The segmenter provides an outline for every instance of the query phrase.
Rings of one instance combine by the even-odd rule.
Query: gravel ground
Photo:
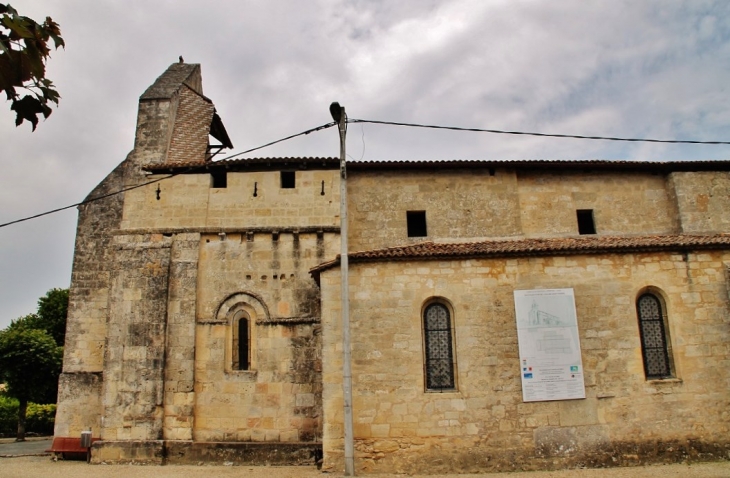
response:
[[[185,466],[179,465],[159,466],[109,465],[89,465],[82,461],[63,461],[53,462],[49,457],[32,456],[31,457],[0,458],[0,478],[24,478],[28,477],[59,478],[181,478],[243,477],[252,478],[317,478],[338,477],[343,475],[334,473],[324,474],[312,467],[265,467],[235,466]],[[588,469],[542,472],[527,472],[468,475],[432,475],[428,477],[473,478],[650,478],[656,477],[669,478],[730,478],[730,461],[710,463],[663,465],[640,467],[601,469]],[[375,478],[403,478],[403,475],[363,475]]]

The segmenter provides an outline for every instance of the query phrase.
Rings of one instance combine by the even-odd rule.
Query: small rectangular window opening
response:
[[[596,230],[595,225],[593,211],[592,209],[587,209],[585,210],[577,210],[576,213],[577,213],[578,231],[580,235],[596,234]]]
[[[408,237],[427,237],[426,213],[425,211],[407,211],[407,229]]]
[[[281,188],[286,189],[292,189],[296,187],[295,171],[281,171]]]
[[[212,170],[211,173],[211,188],[227,188],[227,172],[224,170]]]
[[[238,370],[250,370],[249,351],[249,321],[245,318],[241,318],[238,323],[238,343],[236,344],[238,348]]]

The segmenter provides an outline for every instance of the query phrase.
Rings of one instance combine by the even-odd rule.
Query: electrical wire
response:
[[[357,161],[361,161],[364,157],[365,153],[365,137],[364,128],[361,124],[362,137],[361,140],[362,138],[363,147],[361,156]],[[348,154],[347,153],[347,157],[348,157],[354,161],[356,161],[352,155]]]
[[[684,140],[664,140],[658,139],[636,138],[605,137],[601,136],[588,136],[561,134],[554,134],[487,129],[457,127],[407,123],[372,120],[356,119],[348,119],[348,123],[364,123],[388,125],[448,130],[474,132],[481,132],[499,134],[519,135],[577,139],[602,140],[613,141],[663,143],[680,144],[726,145],[730,145],[730,141],[706,141]]]
[[[471,132],[482,132],[486,133],[576,139],[599,140],[629,142],[639,142],[681,144],[724,145],[730,145],[730,141],[669,140],[643,138],[630,138],[557,134],[502,130],[433,125],[422,124],[348,118],[345,123],[365,123],[398,126],[421,128]],[[128,191],[156,183],[183,174],[189,173],[215,163],[207,164],[193,167],[167,175],[167,176],[132,186],[66,206],[5,223],[0,224],[0,228],[37,218],[110,197]],[[295,134],[265,144],[218,160],[225,161],[300,136],[305,135],[335,126],[337,122],[331,122],[326,124]]]
[[[224,158],[218,161],[226,160],[258,150],[262,149],[287,140],[292,139],[299,136],[307,135],[311,133],[320,131],[334,126],[338,126],[336,122],[331,122],[296,134],[294,134],[271,142],[258,147],[247,150]]]
[[[166,176],[128,187],[105,194],[86,199],[80,202],[23,218],[0,224],[0,228],[48,215],[75,207],[104,199],[128,191],[160,182],[181,174],[186,174],[207,167],[216,162],[227,160],[255,151],[298,137],[329,128],[336,125],[338,123],[332,122],[299,133],[288,136],[242,152],[231,155],[214,162],[188,168],[184,170],[173,173]]]

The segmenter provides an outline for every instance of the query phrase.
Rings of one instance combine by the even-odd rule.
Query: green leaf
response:
[[[34,36],[33,32],[27,28],[28,23],[24,21],[24,17],[12,17],[4,16],[2,20],[3,25],[7,28],[11,30],[10,38],[13,39],[29,38],[33,38]]]
[[[59,49],[57,48],[62,47],[65,49],[65,43],[63,39],[59,36],[54,33],[50,33],[50,37],[53,39],[54,43],[55,49]]]
[[[12,86],[5,88],[7,100],[10,101],[17,97],[17,94],[15,90]]]
[[[59,34],[61,34],[59,25],[51,19],[52,18],[47,16],[43,26],[48,35],[53,39],[56,50],[59,46],[65,48],[65,43]]]
[[[37,49],[30,47],[25,52],[23,66],[30,74],[32,78],[43,78],[45,74],[45,67],[44,62],[42,58],[38,53]]]
[[[47,101],[51,101],[57,104],[58,104],[58,100],[60,97],[58,93],[55,89],[51,88],[43,87],[39,87],[39,88],[43,94],[43,98]]]
[[[55,48],[65,47],[59,25],[48,16],[41,25],[27,17],[18,15],[17,11],[7,4],[0,4],[0,29],[5,28],[0,33],[0,92],[5,91],[7,99],[11,101],[11,110],[16,111],[16,126],[27,120],[31,122],[33,130],[37,127],[38,115],[42,114],[46,119],[52,112],[49,103],[58,104],[60,96],[50,80],[46,79],[45,61],[50,55],[49,40],[53,39]],[[26,95],[21,99],[15,90],[19,88],[26,88],[36,96]]]
[[[52,113],[52,109],[44,103],[42,103],[41,107],[44,118],[47,119]]]
[[[12,102],[11,109],[16,112],[16,126],[22,124],[24,120],[31,122],[33,131],[36,129],[38,121],[37,114],[43,114],[47,117],[45,114],[44,104],[36,98],[26,94],[21,100],[15,100]]]

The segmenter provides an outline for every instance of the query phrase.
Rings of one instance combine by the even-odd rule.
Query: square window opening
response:
[[[291,189],[295,188],[296,184],[296,180],[295,171],[280,171],[280,180],[281,188],[286,189]]]
[[[407,231],[408,237],[427,237],[426,211],[407,211]]]
[[[215,170],[211,172],[211,188],[227,188],[227,173],[225,170],[219,171],[221,170]]]
[[[596,234],[596,230],[593,211],[592,209],[586,209],[584,210],[577,210],[576,213],[577,213],[578,231],[580,235],[585,235]]]

